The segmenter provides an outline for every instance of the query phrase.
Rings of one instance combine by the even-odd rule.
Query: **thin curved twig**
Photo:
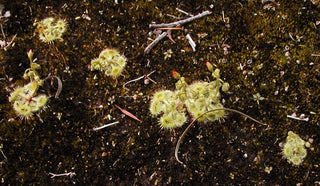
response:
[[[179,139],[176,145],[175,152],[175,157],[176,159],[179,163],[184,165],[182,161],[179,160],[178,153],[180,145],[182,141],[182,140],[188,131],[193,125],[196,121],[204,115],[210,112],[212,112],[220,110],[224,110],[237,113],[250,119],[257,123],[261,124],[262,125],[268,126],[270,125],[261,122],[237,110],[228,108],[216,108],[218,109],[214,109],[207,111],[200,115],[192,121],[179,138]]]
[[[58,85],[57,92],[56,90],[55,98],[59,98],[58,97],[60,94],[62,90],[62,83],[61,79],[57,76],[53,75],[47,75],[49,76],[45,78],[44,81],[46,81],[48,79],[53,77],[57,79]]]

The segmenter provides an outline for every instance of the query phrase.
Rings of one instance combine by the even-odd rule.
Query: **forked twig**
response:
[[[156,82],[149,77],[149,76],[155,72],[155,70],[146,75],[141,76],[135,79],[129,81],[123,84],[123,88],[127,88],[125,86],[130,83],[137,81],[143,78],[147,78],[148,79],[154,83],[157,84],[157,82]]]
[[[73,176],[77,174],[75,172],[71,172],[58,174],[52,173],[50,171],[49,175],[51,175],[51,178],[63,176],[68,176],[72,177]]]
[[[178,30],[182,29],[182,25],[193,21],[196,19],[203,17],[212,13],[212,12],[208,10],[194,16],[189,17],[185,19],[170,23],[153,24],[149,24],[150,29],[151,28],[154,28],[162,30],[163,29],[165,29],[169,32],[164,32],[160,35],[147,46],[144,51],[145,54],[148,54],[155,45],[162,39],[168,35],[169,39],[173,42],[175,43],[175,42],[172,38],[170,32],[172,31],[170,30],[178,29]],[[179,10],[180,12],[180,9]],[[190,43],[190,40],[189,41]]]
[[[153,24],[149,24],[150,29],[151,28],[166,27],[175,27],[180,26],[189,22],[191,22],[196,19],[203,17],[212,13],[213,12],[206,10],[208,11],[205,11],[201,13],[191,17],[189,17],[185,19],[170,23]]]
[[[228,108],[216,108],[218,109],[214,109],[207,111],[200,115],[192,121],[179,138],[179,139],[176,145],[175,152],[175,157],[177,161],[181,164],[183,164],[183,162],[179,160],[178,153],[180,145],[182,141],[182,140],[188,131],[193,125],[197,120],[206,114],[210,112],[214,112],[220,110],[224,110],[237,113],[250,119],[257,123],[261,124],[262,125],[268,126],[270,125],[261,122],[237,110],[232,109]]]

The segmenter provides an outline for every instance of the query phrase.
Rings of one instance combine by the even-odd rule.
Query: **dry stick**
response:
[[[1,149],[0,151],[4,157],[6,160],[7,158],[3,151]]]
[[[114,125],[119,123],[119,121],[118,121],[111,123],[98,127],[93,128],[93,131],[101,130],[101,129]]]
[[[72,177],[73,176],[77,174],[75,172],[71,172],[59,174],[51,173],[50,171],[49,175],[51,175],[51,178],[63,176],[68,176]]]
[[[194,16],[194,15],[187,12],[181,9],[177,8],[176,9],[176,10],[188,16],[192,16],[190,17]]]
[[[196,51],[195,46],[196,48],[196,44],[191,37],[190,34],[187,34],[186,37],[188,40],[188,41],[194,52]]]
[[[145,78],[145,75],[144,75],[142,76],[141,76],[135,79],[129,81],[123,84],[123,88],[125,88],[126,85],[133,82],[140,80],[140,79]]]
[[[211,14],[211,12],[209,11],[205,11],[197,15],[190,17],[189,17],[185,19],[170,23],[153,24],[149,24],[149,28],[167,27],[173,27],[180,26],[186,23],[194,21],[194,20],[205,16]]]
[[[183,30],[183,27],[159,27],[161,28],[156,28],[156,30]]]
[[[148,79],[154,83],[157,84],[157,82],[156,82],[150,78],[148,77],[155,72],[155,70],[146,75],[141,76],[135,79],[129,81],[123,84],[123,88],[125,88],[126,85],[133,82],[137,81],[143,78],[147,78]]]
[[[213,109],[205,112],[193,120],[185,130],[179,138],[179,139],[176,146],[175,151],[175,157],[177,161],[181,164],[183,164],[183,162],[179,160],[178,153],[180,145],[182,141],[182,140],[188,131],[199,118],[206,114],[210,112],[212,112],[220,110],[224,110],[234,112],[246,117],[252,120],[257,123],[261,124],[262,125],[268,126],[268,124],[265,124],[241,112],[240,111],[228,108],[216,108],[218,109]]]
[[[167,36],[167,32],[164,32],[161,34],[154,40],[145,48],[144,53],[148,54],[155,45],[162,39]]]
[[[170,28],[180,26],[186,23],[191,22],[194,20],[210,14],[212,13],[209,11],[205,11],[199,14],[185,19],[170,23],[152,24],[149,25],[150,28]],[[166,36],[168,35],[166,34],[168,33],[164,32],[156,38],[153,42],[148,45],[144,51],[144,53],[148,54],[155,45],[162,39]]]
[[[307,118],[302,118],[291,115],[287,115],[288,118],[294,119],[302,121],[304,121],[308,122],[309,120],[308,116]]]

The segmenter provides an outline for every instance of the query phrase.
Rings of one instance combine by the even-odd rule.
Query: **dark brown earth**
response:
[[[0,162],[1,184],[50,185],[62,184],[111,185],[167,185],[195,184],[294,185],[301,183],[305,185],[315,185],[320,183],[320,138],[319,126],[320,102],[320,46],[319,33],[320,9],[316,1],[293,1],[289,0],[269,1],[252,0],[246,1],[196,1],[118,1],[75,1],[2,1],[5,11],[9,10],[12,16],[0,20],[7,40],[16,34],[15,45],[0,51],[1,68],[0,73],[0,141],[1,145]],[[177,140],[187,125],[170,131],[161,129],[156,118],[149,113],[149,101],[155,91],[165,89],[174,90],[175,79],[171,75],[172,70],[178,71],[189,83],[210,78],[210,73],[204,64],[209,61],[221,70],[221,78],[230,84],[230,94],[222,94],[224,107],[239,110],[269,125],[269,129],[232,112],[219,122],[197,123],[186,135],[180,149],[180,158],[188,167],[183,167],[174,159],[174,150]],[[63,89],[58,99],[53,98],[57,86],[55,81],[47,81],[39,91],[52,96],[45,110],[27,119],[19,119],[8,99],[14,87],[28,83],[21,77],[29,65],[26,52],[32,48],[41,67],[40,75],[44,78],[50,74],[60,77],[63,82]],[[115,48],[127,57],[128,63],[122,75],[116,81],[100,72],[90,70],[90,61],[98,56],[101,50],[108,47]],[[186,17],[176,7],[195,15],[209,9],[213,13],[184,25],[184,30],[172,30],[173,44],[167,37],[160,42],[146,55],[143,51],[156,36],[148,26],[152,23],[168,23],[178,20],[170,16]],[[312,142],[304,162],[299,166],[293,166],[284,159],[279,144],[285,141],[288,131],[293,131],[306,141]],[[63,18],[68,22],[68,30],[63,36],[63,41],[48,45],[39,40],[34,23],[47,17]],[[153,71],[150,78],[158,83],[145,84],[143,79],[126,85],[126,90],[122,84]],[[125,116],[116,108],[115,104],[129,111],[141,119],[142,123]],[[197,44],[196,52],[193,52],[186,38],[188,32]],[[287,118],[294,113],[310,118],[308,122]],[[115,121],[121,123],[98,131],[91,129]],[[50,173],[59,174],[73,172],[77,175],[51,178]],[[173,52],[171,57],[164,59],[165,54],[170,48]],[[262,96],[262,100],[253,99],[257,92]]]

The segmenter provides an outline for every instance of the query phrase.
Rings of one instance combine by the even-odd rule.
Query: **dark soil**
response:
[[[9,10],[12,16],[0,20],[7,40],[16,34],[15,45],[0,51],[0,103],[0,142],[2,146],[0,156],[0,183],[7,185],[54,185],[58,184],[115,185],[200,185],[233,185],[295,185],[299,183],[314,185],[320,183],[320,132],[319,128],[320,110],[320,45],[319,34],[320,8],[315,0],[295,1],[290,0],[266,1],[255,0],[241,1],[228,0],[220,1],[164,1],[160,0],[140,1],[95,1],[84,0],[56,1],[14,1],[2,1],[5,11]],[[173,130],[162,130],[157,119],[149,114],[149,101],[155,91],[165,89],[174,90],[175,79],[171,75],[172,70],[178,71],[188,82],[213,80],[205,65],[207,60],[221,70],[221,78],[230,84],[230,92],[222,95],[224,107],[239,110],[269,125],[269,129],[230,111],[220,122],[196,123],[184,138],[179,155],[187,167],[182,166],[174,159],[174,148],[179,137],[187,125]],[[45,110],[28,118],[19,118],[8,99],[14,87],[28,83],[21,77],[30,64],[26,52],[32,48],[41,67],[40,75],[44,78],[50,74],[60,77],[63,82],[63,89],[58,99],[54,98],[57,85],[54,79],[46,81],[39,91],[52,96]],[[172,15],[184,18],[184,14],[176,10],[176,7],[195,15],[209,9],[213,13],[184,25],[184,30],[172,30],[172,36],[176,43],[171,42],[168,38],[162,40],[146,55],[143,51],[156,36],[148,25],[152,23],[166,23],[177,21]],[[101,50],[108,47],[117,49],[129,60],[122,76],[115,80],[101,72],[90,70],[90,61],[98,56]],[[300,166],[293,166],[283,157],[279,144],[285,141],[288,131],[296,132],[303,140],[312,142],[307,156]],[[63,41],[47,44],[40,41],[34,23],[47,17],[66,19],[68,23],[67,31],[63,36]],[[145,84],[144,79],[122,86],[127,82],[154,71],[150,78],[158,83]],[[122,114],[114,105],[120,106],[138,117],[142,123]],[[293,113],[310,118],[308,122],[287,118]],[[188,33],[198,45],[194,53],[186,38]],[[120,123],[98,131],[92,129],[115,121]],[[60,174],[74,172],[73,176],[51,177],[50,173]],[[173,52],[172,56],[164,60],[165,54],[170,48]],[[258,101],[252,96],[258,93],[264,98]]]

